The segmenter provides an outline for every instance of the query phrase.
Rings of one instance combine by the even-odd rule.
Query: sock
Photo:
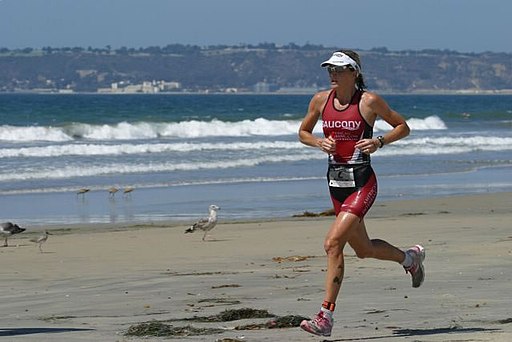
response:
[[[321,312],[326,316],[332,321],[332,318],[335,307],[336,306],[335,303],[327,302],[329,301],[324,301],[322,304],[321,308]]]
[[[327,316],[332,322],[333,311],[327,309],[322,306],[320,310],[322,311],[325,316]]]
[[[335,308],[336,304],[332,302],[330,302],[326,300],[324,300],[322,304],[322,307],[332,312],[336,309]]]
[[[405,252],[405,257],[402,263],[401,263],[404,267],[408,268],[408,267],[412,266],[413,260],[412,256],[409,253]]]

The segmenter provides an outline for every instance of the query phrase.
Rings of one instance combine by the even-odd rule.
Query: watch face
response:
[[[380,143],[380,147],[383,147],[384,145],[384,138],[382,136],[378,136],[377,139],[378,139]]]

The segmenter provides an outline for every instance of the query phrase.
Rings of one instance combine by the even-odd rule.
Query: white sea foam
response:
[[[297,141],[276,140],[276,141],[241,142],[225,143],[182,142],[170,143],[143,143],[137,144],[133,143],[111,144],[83,144],[75,143],[33,147],[11,148],[0,149],[0,158],[33,157],[93,156],[140,155],[151,153],[181,153],[207,151],[223,151],[227,152],[254,151],[262,151],[267,150],[276,153],[282,152],[288,154],[300,152],[306,147]],[[459,152],[460,153],[474,151],[507,151],[512,150],[512,138],[502,137],[474,136],[462,136],[458,137],[410,137],[396,142],[379,151],[379,155],[443,154]]]
[[[386,155],[432,155],[447,154],[466,153],[480,151],[512,151],[512,138],[508,137],[470,136],[461,136],[459,137],[427,137],[409,138],[395,142],[386,149],[379,150],[379,154]]]
[[[326,178],[322,176],[316,177],[256,177],[244,178],[246,177],[236,178],[210,179],[204,180],[192,180],[175,182],[161,183],[140,183],[132,184],[129,186],[138,189],[162,188],[167,187],[181,187],[203,185],[228,184],[249,183],[289,182],[300,181],[322,180]],[[77,187],[62,186],[64,187],[52,187],[32,189],[0,190],[0,194],[5,195],[25,194],[34,193],[45,193],[68,192],[77,192]],[[106,191],[105,185],[95,185],[87,187],[92,191]],[[119,187],[123,187],[121,184]]]
[[[99,160],[92,164],[85,165],[70,164],[64,167],[55,167],[53,163],[48,165],[36,163],[31,163],[15,172],[6,169],[4,173],[0,173],[0,182],[46,179],[60,179],[78,177],[88,177],[101,175],[145,173],[181,171],[203,169],[224,169],[246,167],[251,167],[266,163],[290,163],[307,160],[321,160],[326,158],[325,154],[316,149],[306,147],[297,142],[281,141],[272,142],[236,143],[231,144],[223,143],[206,143],[150,144],[94,145],[86,144],[82,145],[76,144],[59,146],[35,147],[17,149],[0,149],[0,157],[32,157],[36,156],[57,157],[64,155],[98,155],[154,153],[174,151],[182,152],[199,151],[232,151],[231,157],[215,159],[207,158],[202,161],[196,161],[140,163],[117,162],[115,158],[104,162]],[[512,138],[476,136],[474,137],[412,137],[398,141],[380,150],[373,156],[377,158],[393,156],[420,155],[435,155],[468,153],[480,151],[512,151]],[[248,153],[244,153],[245,150],[250,151],[263,151],[258,157]]]
[[[264,149],[279,150],[290,150],[303,148],[304,145],[296,141],[292,142],[286,141],[273,141],[271,142],[254,142],[248,143],[244,142],[232,143],[164,143],[120,144],[113,145],[93,144],[81,144],[53,145],[41,147],[5,148],[0,150],[0,158],[23,157],[53,157],[77,155],[85,156],[120,155],[126,155],[152,153],[181,152],[212,151],[237,151],[246,150],[251,151]]]
[[[90,140],[105,141],[128,140],[144,140],[158,138],[191,138],[214,137],[235,137],[296,135],[301,122],[297,120],[284,121],[280,120],[269,120],[262,118],[253,120],[246,120],[234,122],[227,122],[218,120],[204,121],[194,120],[172,123],[154,122],[137,122],[133,123],[123,122],[111,125],[93,125],[81,123],[76,123],[62,127],[18,127],[6,125],[0,127],[0,140],[12,142],[47,141],[61,142],[73,140]],[[447,129],[445,124],[438,116],[432,116],[422,119],[409,118],[408,122],[413,130],[432,130]],[[378,120],[375,125],[376,130],[387,130],[391,127],[382,120]],[[322,133],[321,124],[317,124],[314,133]]]
[[[413,118],[408,119],[407,123],[412,130],[444,130],[448,128],[441,118],[437,116],[430,116],[423,119]],[[392,127],[388,123],[382,120],[377,120],[374,126],[375,130],[380,131],[389,131]]]
[[[45,179],[61,179],[77,177],[88,177],[113,174],[122,174],[145,173],[181,171],[204,169],[224,169],[242,167],[250,167],[265,163],[275,163],[290,162],[314,159],[326,159],[325,155],[319,154],[304,153],[302,154],[276,156],[269,156],[254,158],[242,158],[234,160],[222,160],[199,162],[173,163],[148,163],[130,164],[116,163],[105,165],[88,165],[87,167],[71,165],[59,168],[52,167],[44,168],[44,166],[35,167],[14,173],[10,172],[4,174],[0,174],[0,182],[32,180]]]
[[[61,128],[51,127],[40,127],[36,126],[26,127],[21,127],[6,125],[2,125],[4,126],[0,126],[0,140],[6,141],[19,142],[42,141],[56,141],[54,142],[67,141],[72,140],[72,137],[68,136]]]
[[[142,139],[149,139],[161,137],[168,138],[190,138],[213,137],[231,137],[254,136],[276,136],[281,135],[296,134],[298,127],[298,122],[270,120],[261,118],[254,120],[246,120],[235,122],[226,122],[218,120],[204,121],[193,120],[174,123],[154,123],[144,122],[132,123],[122,122],[115,125],[103,125],[101,126],[82,124],[73,125],[67,129],[67,134],[79,138],[94,140],[119,140]]]

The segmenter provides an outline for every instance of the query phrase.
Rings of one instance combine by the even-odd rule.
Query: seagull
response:
[[[26,230],[26,228],[22,228],[17,225],[10,222],[5,222],[0,224],[0,233],[5,237],[5,241],[3,247],[8,247],[8,241],[7,241],[9,236],[20,233]]]
[[[37,238],[30,239],[30,241],[35,243],[38,244],[40,252],[43,253],[42,246],[42,244],[46,242],[48,238],[49,235],[54,235],[45,230],[45,233]]]
[[[186,228],[185,233],[191,233],[198,229],[200,229],[204,231],[205,232],[202,239],[204,242],[208,231],[209,231],[215,227],[217,223],[217,210],[221,210],[219,206],[213,204],[209,206],[209,217],[206,218],[202,218],[187,229]]]

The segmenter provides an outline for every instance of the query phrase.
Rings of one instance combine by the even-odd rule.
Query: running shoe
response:
[[[425,260],[425,249],[420,245],[416,245],[405,251],[412,257],[413,261],[412,265],[409,267],[404,267],[406,273],[410,273],[412,278],[412,287],[416,288],[421,286],[423,282],[425,277],[425,273],[423,263],[424,258]]]
[[[312,334],[322,336],[330,336],[333,324],[333,319],[326,315],[321,311],[311,320],[303,320],[300,325],[302,329]]]

